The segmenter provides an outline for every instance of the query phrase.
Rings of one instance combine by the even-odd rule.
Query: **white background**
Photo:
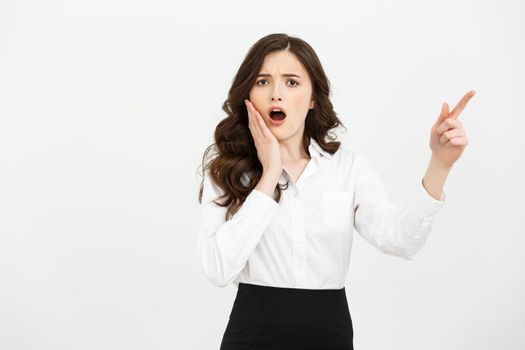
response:
[[[209,282],[199,268],[195,245],[199,213],[198,194],[200,161],[218,122],[225,116],[221,108],[238,67],[250,46],[268,33],[281,32],[300,37],[314,47],[331,82],[333,107],[349,131],[340,135],[346,146],[365,153],[382,175],[393,202],[403,206],[410,190],[423,176],[430,158],[429,134],[444,101],[452,108],[471,88],[477,92],[460,116],[470,142],[445,183],[447,202],[435,218],[430,238],[412,261],[382,254],[354,232],[355,237],[346,289],[354,327],[354,346],[359,350],[394,349],[522,349],[525,318],[524,205],[524,117],[525,7],[521,1],[396,1],[330,2],[326,1],[194,2],[183,6],[172,1],[5,1],[0,2],[0,348],[4,350],[33,349],[218,349],[237,289],[231,285],[220,289]]]

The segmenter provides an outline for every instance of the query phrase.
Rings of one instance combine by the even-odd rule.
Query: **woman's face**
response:
[[[268,54],[265,58],[258,76],[255,83],[252,87],[249,94],[249,99],[260,114],[268,127],[275,137],[280,141],[287,139],[299,133],[301,138],[304,130],[304,124],[308,110],[314,108],[314,102],[312,99],[312,84],[309,76],[306,70],[294,54],[288,51],[279,51]],[[270,119],[270,109],[275,106],[280,107],[284,110],[286,116],[280,125],[275,125]]]

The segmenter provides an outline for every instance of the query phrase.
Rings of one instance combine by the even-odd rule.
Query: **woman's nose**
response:
[[[271,95],[272,101],[276,101],[277,100],[281,101],[282,99],[282,88],[278,85],[280,84],[274,84],[273,89],[272,87]]]
[[[272,97],[272,101],[279,100],[279,101],[283,99],[282,98],[280,90],[281,89],[275,88],[272,91],[271,95]]]

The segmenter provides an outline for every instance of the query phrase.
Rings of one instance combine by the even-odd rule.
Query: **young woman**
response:
[[[252,46],[236,74],[223,108],[227,115],[215,128],[215,142],[206,149],[203,159],[203,179],[199,194],[202,210],[197,241],[197,247],[202,269],[211,282],[221,287],[234,283],[237,293],[221,344],[221,349],[353,349],[353,326],[346,298],[345,279],[349,264],[353,227],[369,242],[385,253],[409,259],[422,247],[431,229],[431,221],[446,200],[443,185],[453,163],[457,160],[467,143],[465,132],[457,116],[475,92],[470,91],[450,114],[446,102],[431,132],[430,144],[432,155],[428,169],[409,205],[401,211],[391,203],[379,175],[364,156],[343,148],[332,136],[331,130],[341,124],[329,99],[329,82],[318,58],[311,46],[301,39],[283,34],[272,34],[262,38]]]

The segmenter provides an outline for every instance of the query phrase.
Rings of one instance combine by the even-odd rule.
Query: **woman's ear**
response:
[[[314,102],[316,101],[312,100],[310,103],[310,105],[309,109],[313,109],[314,107]]]

